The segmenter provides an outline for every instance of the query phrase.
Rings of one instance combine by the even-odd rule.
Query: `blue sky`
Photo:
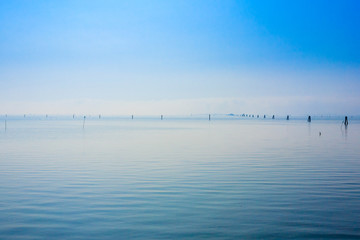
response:
[[[360,114],[360,1],[150,1],[0,1],[0,82],[1,86],[0,103],[0,114],[18,114],[23,113],[46,114],[98,113],[107,114],[172,114],[248,112],[271,114]]]

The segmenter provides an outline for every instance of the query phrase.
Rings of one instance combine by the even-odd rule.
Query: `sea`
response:
[[[307,122],[307,116],[285,118],[229,116],[209,116],[165,117],[111,117],[93,116],[1,116],[0,127],[0,239],[360,239],[360,118],[349,117],[349,126],[344,126],[342,117],[313,116],[311,123]]]

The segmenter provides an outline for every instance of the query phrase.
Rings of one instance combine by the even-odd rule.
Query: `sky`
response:
[[[271,0],[267,1],[253,0],[234,1],[190,0],[169,1],[165,0],[103,1],[80,0],[38,1],[0,1],[0,114],[99,114],[119,115],[134,114],[145,115],[162,114],[177,115],[217,113],[294,114],[360,114],[360,1],[304,0]]]

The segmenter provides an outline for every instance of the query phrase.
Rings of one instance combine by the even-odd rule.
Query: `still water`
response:
[[[309,124],[304,120],[273,120],[247,119],[230,120],[142,119],[94,119],[86,120],[84,130],[82,119],[34,119],[30,120],[16,119],[7,121],[7,129],[0,129],[0,239],[360,239],[360,121],[351,121],[346,130],[339,120],[318,120]]]

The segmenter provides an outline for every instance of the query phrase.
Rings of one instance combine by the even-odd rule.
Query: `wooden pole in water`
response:
[[[132,115],[132,119],[134,119],[134,115]]]
[[[163,115],[161,115],[161,120],[163,120]]]
[[[307,121],[310,122],[311,122],[311,116],[308,116],[308,117]]]
[[[84,116],[83,124],[83,128],[84,130],[86,116]]]
[[[5,117],[5,132],[7,129],[7,114]]]
[[[209,122],[211,119],[211,115],[209,113]]]
[[[99,113],[99,119],[101,119],[101,115]]]
[[[73,119],[74,119],[75,115],[74,113],[73,115]]]
[[[348,126],[348,118],[349,117],[345,116],[344,125],[347,126]]]

